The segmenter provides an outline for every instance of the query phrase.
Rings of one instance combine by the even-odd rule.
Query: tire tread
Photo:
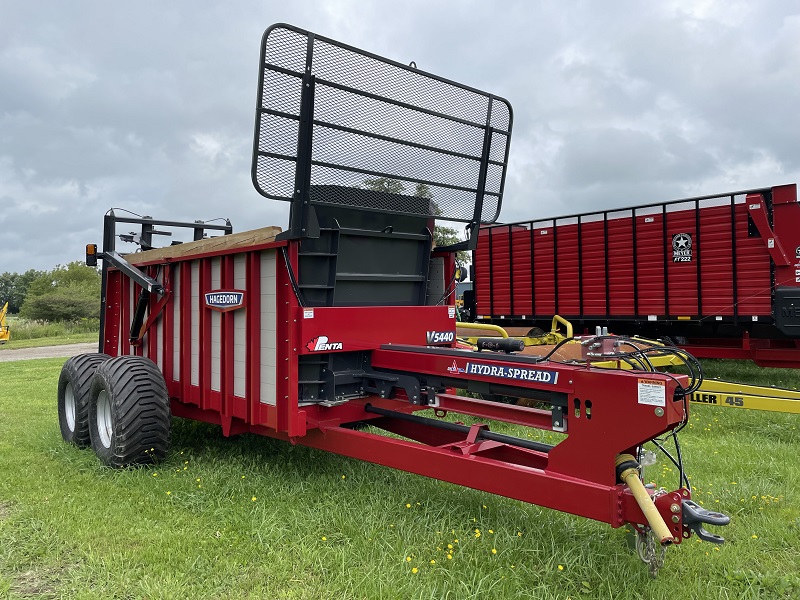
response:
[[[92,444],[99,457],[109,466],[120,468],[141,464],[152,464],[165,458],[169,448],[171,433],[171,417],[170,402],[163,376],[156,364],[146,358],[138,356],[121,356],[104,363],[97,373],[92,388],[92,397],[96,407],[96,398],[102,389],[108,390],[112,402],[113,432],[111,448],[106,450],[99,441],[93,439]],[[96,435],[96,417],[90,425],[92,434]]]

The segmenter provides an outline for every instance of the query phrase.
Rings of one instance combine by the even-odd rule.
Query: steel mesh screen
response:
[[[447,220],[494,222],[500,211],[513,115],[507,101],[283,24],[270,28],[264,36],[254,148],[253,179],[256,189],[266,197],[299,202],[304,196],[312,203],[330,203],[370,210],[439,217]],[[309,127],[304,137],[303,110],[304,94],[313,94]]]

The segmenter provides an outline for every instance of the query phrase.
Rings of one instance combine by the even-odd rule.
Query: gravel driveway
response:
[[[15,349],[8,350],[4,349],[0,349],[0,362],[5,362],[45,358],[71,357],[72,356],[85,353],[97,352],[98,345],[95,341],[91,343],[84,343],[64,345],[48,346],[35,348]]]

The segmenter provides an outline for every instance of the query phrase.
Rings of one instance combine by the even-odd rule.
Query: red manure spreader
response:
[[[87,263],[103,260],[102,321],[99,353],[73,357],[64,365],[58,388],[59,419],[64,440],[93,450],[110,468],[152,463],[169,453],[171,419],[175,416],[219,424],[226,436],[249,432],[321,449],[606,522],[614,528],[629,524],[637,531],[639,553],[654,573],[661,564],[664,548],[695,535],[717,544],[724,540],[702,526],[728,524],[726,515],[701,509],[692,500],[675,435],[688,420],[688,398],[699,378],[646,371],[612,371],[519,354],[513,344],[488,343],[481,351],[460,348],[456,340],[455,253],[476,243],[481,225],[494,222],[500,212],[512,126],[512,108],[506,100],[283,23],[266,30],[261,49],[252,170],[253,186],[265,197],[292,203],[287,230],[270,227],[234,234],[229,224],[170,221],[106,214],[103,247],[87,246]],[[645,442],[675,439],[680,477],[675,490],[646,488],[641,482],[639,461]],[[464,244],[434,248],[432,233],[435,218],[464,222],[474,236]],[[492,421],[567,435],[555,445],[490,430]],[[189,228],[196,241],[155,248],[152,239],[176,228]],[[117,239],[138,241],[142,251],[122,255],[114,248]],[[521,397],[539,402],[536,408],[485,398]],[[119,224],[142,226],[136,234],[116,232]],[[458,421],[459,415],[471,417],[472,426]]]

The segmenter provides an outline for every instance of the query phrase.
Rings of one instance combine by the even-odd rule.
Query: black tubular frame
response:
[[[494,223],[501,209],[513,118],[512,108],[506,100],[281,22],[267,29],[262,39],[251,178],[257,191],[265,197],[291,202],[289,227],[282,239],[314,238],[320,234],[314,205],[337,204],[363,210],[465,222],[473,233],[481,223]]]
[[[214,224],[201,221],[189,222],[158,220],[146,216],[125,217],[116,215],[113,208],[104,215],[104,224],[102,252],[97,254],[97,258],[103,261],[101,272],[101,301],[99,339],[99,352],[103,353],[107,291],[108,269],[113,266],[121,271],[142,287],[142,293],[163,295],[166,291],[162,285],[125,260],[116,250],[117,223],[141,225],[140,242],[142,250],[152,249],[152,235],[171,235],[171,232],[155,230],[156,226],[193,230],[193,241],[203,240],[207,230],[220,232],[226,235],[233,233],[233,227],[228,219],[224,225]],[[140,299],[137,310],[144,310],[145,302]]]

